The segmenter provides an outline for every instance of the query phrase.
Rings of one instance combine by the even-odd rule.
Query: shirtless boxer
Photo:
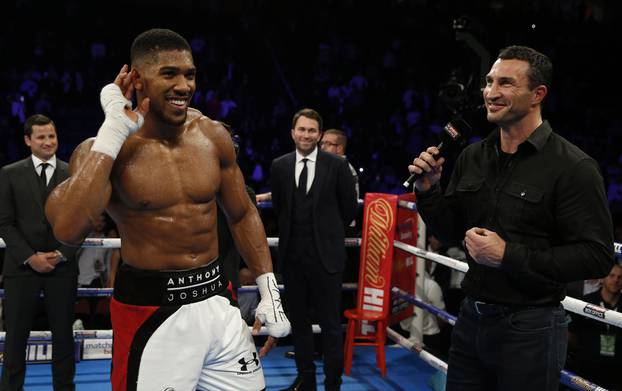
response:
[[[111,306],[111,314],[114,334],[112,380],[113,390],[260,390],[265,388],[262,370],[251,335],[238,310],[222,294],[227,285],[218,256],[216,213],[217,202],[223,207],[237,248],[256,277],[262,299],[256,311],[256,329],[264,322],[270,335],[281,338],[289,333],[290,325],[282,308],[263,225],[246,192],[229,133],[220,123],[210,120],[188,106],[194,92],[196,71],[190,47],[184,38],[171,30],[153,29],[138,35],[131,48],[131,71],[124,65],[113,83],[102,88],[101,101],[106,116],[96,138],[82,143],[74,152],[70,165],[71,176],[51,194],[46,205],[46,213],[58,239],[64,242],[78,244],[86,237],[95,218],[106,210],[116,222],[122,242],[121,252],[125,265],[119,268]],[[131,99],[135,91],[139,108],[131,112]]]

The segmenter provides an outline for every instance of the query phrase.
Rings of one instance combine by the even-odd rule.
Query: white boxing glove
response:
[[[262,275],[256,278],[256,283],[258,287],[261,299],[257,307],[255,316],[261,323],[265,325],[270,335],[277,338],[284,337],[290,334],[291,328],[290,323],[285,314],[283,309],[280,294],[274,274],[270,272]]]
[[[135,112],[138,118],[138,122],[135,122],[125,114],[124,109],[127,108],[131,110],[132,104],[123,94],[119,86],[113,83],[110,83],[102,88],[100,95],[100,101],[105,114],[105,119],[99,130],[96,138],[91,149],[93,151],[101,152],[110,156],[115,160],[123,144],[129,135],[137,131],[144,124],[144,118],[139,112]]]

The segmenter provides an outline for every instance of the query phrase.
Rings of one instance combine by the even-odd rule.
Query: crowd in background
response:
[[[192,45],[198,70],[197,89],[192,105],[213,119],[230,123],[241,137],[240,163],[250,185],[259,193],[267,189],[270,161],[292,147],[289,131],[291,113],[304,106],[317,108],[328,126],[345,130],[349,137],[348,158],[360,172],[362,192],[400,193],[408,162],[423,147],[437,142],[437,136],[448,119],[460,114],[473,126],[475,139],[492,130],[480,108],[482,69],[488,69],[491,61],[481,54],[493,57],[501,47],[511,44],[529,44],[550,56],[556,65],[554,86],[546,102],[544,116],[550,120],[555,130],[581,147],[600,162],[605,177],[614,216],[622,214],[621,121],[615,113],[609,89],[599,87],[598,74],[614,65],[607,38],[615,25],[616,4],[596,1],[511,2],[499,1],[465,5],[419,0],[360,4],[350,1],[276,2],[259,1],[207,2],[137,2],[123,7],[128,14],[137,14],[149,6],[149,16],[116,21],[111,7],[87,14],[79,1],[45,5],[23,0],[4,7],[6,19],[0,32],[0,51],[11,59],[0,64],[0,139],[0,164],[11,162],[25,155],[21,127],[25,117],[36,112],[54,117],[61,134],[59,156],[67,159],[78,142],[95,134],[103,118],[98,99],[99,91],[129,59],[128,38],[147,27],[170,27],[184,34]],[[166,8],[173,8],[184,17],[170,19]],[[474,50],[479,43],[485,52]]]

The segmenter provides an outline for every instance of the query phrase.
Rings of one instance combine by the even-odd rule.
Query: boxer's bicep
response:
[[[52,227],[55,235],[61,242],[72,244],[79,244],[93,228],[92,222],[102,214],[110,199],[111,193],[111,186],[109,177],[114,160],[108,156],[91,150],[93,139],[87,139],[76,148],[70,160],[69,167],[69,177],[53,190],[47,198],[45,209],[46,216]]]
[[[237,163],[235,149],[231,137],[228,132],[222,125],[219,125],[211,131],[211,140],[215,145],[220,166],[220,187],[218,191],[218,201],[226,215],[230,224],[237,222],[242,219],[253,205],[250,201],[247,193],[243,176]]]
[[[272,263],[263,224],[256,208],[251,201],[246,191],[243,178],[236,163],[233,167],[222,170],[221,191],[219,197],[219,201],[227,217],[229,227],[236,246],[242,258],[256,276],[272,271]]]
[[[243,176],[237,164],[232,164],[227,167],[221,167],[221,185],[218,199],[230,223],[235,223],[242,219],[254,206],[250,200],[247,193]]]

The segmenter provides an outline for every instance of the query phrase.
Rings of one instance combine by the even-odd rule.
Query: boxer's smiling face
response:
[[[150,101],[149,112],[156,116],[159,120],[172,125],[183,125],[186,119],[188,106],[196,88],[195,78],[196,70],[191,53],[187,51],[172,50],[159,52],[155,57],[155,61],[143,63],[138,71],[139,76],[135,85],[139,94],[138,98],[149,97]]]

